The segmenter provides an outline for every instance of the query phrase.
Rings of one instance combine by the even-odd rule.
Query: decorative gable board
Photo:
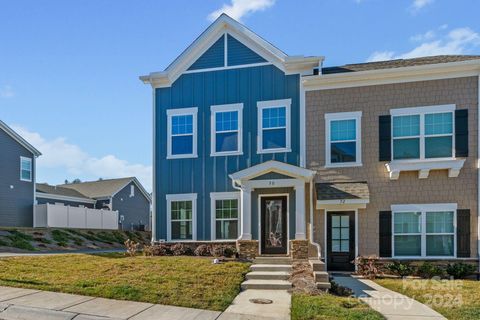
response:
[[[290,176],[275,172],[270,172],[254,178],[251,180],[266,180],[283,179],[295,179],[295,178]]]
[[[188,70],[194,70],[212,68],[220,67],[224,67],[225,63],[225,56],[224,52],[225,48],[225,44],[224,35],[222,35],[209,49],[192,64]]]
[[[244,65],[256,63],[267,62],[264,58],[259,55],[239,41],[229,34],[228,33],[227,43],[228,51],[227,58],[227,62],[228,66]]]

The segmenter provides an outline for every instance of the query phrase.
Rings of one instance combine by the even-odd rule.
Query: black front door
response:
[[[327,266],[328,270],[339,271],[354,271],[354,266],[353,261],[355,257],[355,212],[330,212],[327,216]]]
[[[261,197],[261,254],[287,254],[287,249],[288,238],[287,233],[287,196],[274,196],[270,197]]]

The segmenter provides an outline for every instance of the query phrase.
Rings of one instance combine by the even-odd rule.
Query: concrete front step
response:
[[[329,282],[329,276],[328,272],[322,271],[314,271],[314,280],[316,283],[325,282]]]
[[[318,282],[320,283],[316,283],[317,288],[322,290],[326,290],[331,288],[331,283],[329,282]]]
[[[314,272],[319,271],[325,271],[325,263],[323,261],[316,259],[318,260],[309,260],[309,264],[311,265],[312,269]]]
[[[254,271],[247,274],[246,277],[247,280],[253,279],[274,280],[285,280],[289,279],[290,275],[290,273],[285,271]]]
[[[254,259],[254,264],[269,264],[274,265],[272,264],[287,265],[291,265],[293,260],[289,257],[279,256],[259,256]]]
[[[241,285],[242,290],[250,289],[271,290],[286,290],[291,289],[292,285],[289,281],[285,280],[269,280],[253,279],[252,279],[244,281]]]
[[[263,272],[278,271],[291,272],[292,270],[292,266],[287,264],[286,265],[274,264],[254,264],[250,266],[251,271],[259,271]]]

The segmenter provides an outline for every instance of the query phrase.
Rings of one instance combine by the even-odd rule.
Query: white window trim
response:
[[[198,158],[197,149],[197,119],[198,107],[189,108],[171,109],[167,110],[167,159],[173,159],[194,158]],[[192,153],[190,154],[172,155],[172,116],[178,116],[180,115],[192,115],[193,117],[192,123],[193,129],[193,142]]]
[[[241,203],[240,192],[211,192],[210,195],[211,220],[211,241],[225,241],[236,240],[240,236],[241,222]],[[217,239],[216,236],[216,200],[231,200],[236,198],[238,205],[238,223],[237,238],[233,239]],[[232,219],[218,219],[221,220],[234,220]]]
[[[237,104],[214,105],[210,106],[211,114],[211,130],[210,134],[211,138],[211,156],[218,156],[239,155],[243,155],[243,103],[235,103]],[[231,111],[238,111],[238,127],[236,131],[238,135],[237,143],[238,143],[236,151],[232,151],[218,152],[216,150],[216,120],[215,122],[216,113],[223,112],[228,112]]]
[[[391,221],[392,235],[391,239],[392,253],[392,258],[399,259],[440,259],[451,259],[457,257],[457,211],[458,205],[455,203],[438,203],[436,204],[413,204],[395,205],[391,205],[392,217]],[[453,244],[454,254],[453,256],[426,256],[426,238],[427,234],[426,229],[426,212],[437,212],[439,211],[452,211],[454,215],[453,218],[454,233],[453,234],[454,240]],[[421,212],[421,256],[395,256],[395,243],[394,220],[396,212]],[[434,234],[428,233],[428,235],[440,235],[438,234]],[[405,236],[409,234],[401,234]],[[415,235],[419,235],[416,232]],[[451,233],[447,234],[451,236]]]
[[[192,242],[197,240],[197,231],[196,233],[197,225],[197,193],[192,193],[190,194],[166,194],[167,206],[167,241],[172,242],[170,241],[187,242]],[[192,240],[180,239],[172,239],[171,234],[171,201],[192,201]]]
[[[455,159],[455,111],[456,107],[455,104],[440,105],[394,109],[389,110],[392,117],[391,126],[391,140],[392,162],[399,163],[424,162],[434,161],[449,160]],[[452,134],[427,135],[425,133],[425,114],[447,113],[452,112]],[[428,137],[437,137],[446,136],[452,136],[452,157],[432,158],[425,158],[425,138]],[[409,115],[420,115],[420,132],[418,136],[409,136],[398,138],[394,138],[393,133],[393,117],[398,116],[406,116]],[[408,138],[419,138],[420,142],[420,154],[419,159],[394,159],[394,139],[406,139]]]
[[[355,167],[362,166],[362,150],[361,125],[362,111],[355,112],[328,113],[325,114],[325,135],[326,139],[325,146],[325,155],[326,163],[325,167]],[[331,163],[331,138],[330,127],[331,121],[336,120],[356,120],[356,162],[335,163]]]
[[[20,180],[23,181],[28,182],[32,182],[33,178],[32,162],[32,158],[31,158],[20,156]],[[22,176],[22,161],[28,161],[29,165],[30,177],[29,179],[24,179]]]
[[[279,100],[259,101],[257,103],[257,153],[259,154],[274,153],[291,152],[291,99],[283,99]],[[270,108],[274,108],[277,107],[286,107],[286,148],[267,149],[263,149],[263,120],[262,113],[263,109]]]

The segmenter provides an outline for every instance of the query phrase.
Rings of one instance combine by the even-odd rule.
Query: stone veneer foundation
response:
[[[259,255],[259,244],[258,240],[237,240],[236,244],[237,250],[238,253],[240,258],[249,259],[253,259],[257,256]]]
[[[309,241],[307,240],[290,240],[290,253],[291,257],[295,260],[307,260],[308,258]]]

